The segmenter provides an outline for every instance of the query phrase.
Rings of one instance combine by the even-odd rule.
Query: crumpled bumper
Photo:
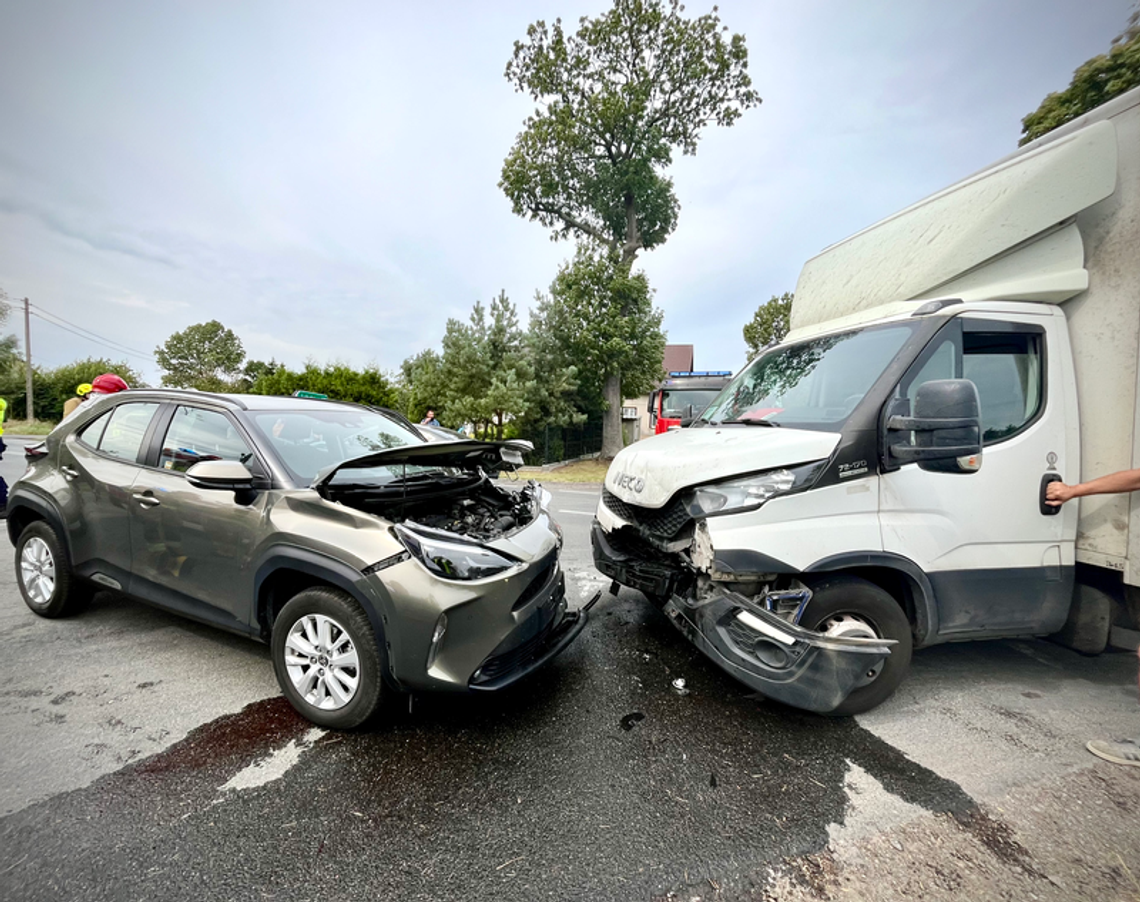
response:
[[[821,713],[833,711],[853,690],[866,682],[868,672],[878,667],[889,654],[895,640],[829,636],[800,627],[770,613],[743,596],[723,590],[710,600],[695,601],[673,595],[663,608],[666,615],[707,657],[735,678],[771,698],[798,708]]]

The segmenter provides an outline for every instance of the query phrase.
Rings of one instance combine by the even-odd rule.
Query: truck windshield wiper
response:
[[[783,424],[763,419],[752,419],[734,418],[732,419],[722,420],[714,425],[733,424],[737,424],[751,426],[760,426],[778,428]]]

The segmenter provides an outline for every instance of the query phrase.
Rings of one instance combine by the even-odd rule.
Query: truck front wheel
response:
[[[896,640],[889,656],[877,668],[868,670],[863,683],[853,690],[840,705],[827,714],[834,716],[846,716],[865,712],[879,705],[893,693],[907,673],[912,655],[913,639],[910,624],[903,609],[890,594],[867,580],[847,575],[826,578],[812,585],[813,595],[800,619],[800,625],[807,629],[835,636],[886,638]]]

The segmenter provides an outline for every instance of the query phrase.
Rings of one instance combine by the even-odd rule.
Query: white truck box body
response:
[[[824,250],[805,265],[796,288],[789,341],[911,311],[917,301],[936,298],[1033,301],[1060,305],[1068,318],[1080,413],[1081,481],[1140,465],[1140,234],[1140,89],[1135,89],[968,178]],[[1140,586],[1140,496],[1116,495],[1081,498],[1077,543],[1077,560],[1123,572],[1125,583]]]

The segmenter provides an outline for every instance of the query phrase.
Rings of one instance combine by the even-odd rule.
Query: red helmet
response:
[[[110,394],[129,389],[129,385],[119,376],[111,373],[107,373],[98,376],[91,383],[92,391],[106,394]]]

